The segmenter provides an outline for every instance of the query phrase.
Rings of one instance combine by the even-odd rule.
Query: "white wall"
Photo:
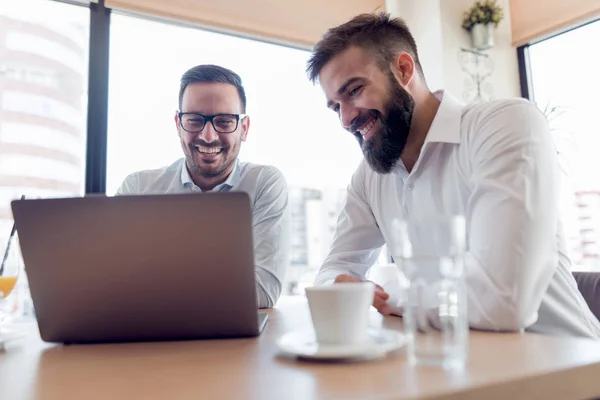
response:
[[[444,60],[444,75],[445,89],[464,102],[463,93],[466,87],[465,79],[469,76],[461,68],[458,59],[461,47],[469,47],[470,43],[469,33],[461,27],[464,12],[470,8],[475,0],[439,0],[441,5],[442,27],[444,42],[443,56]],[[491,76],[486,80],[492,84],[493,98],[499,98],[520,96],[519,76],[516,50],[511,43],[511,32],[508,0],[498,0],[504,10],[504,18],[495,31],[494,39],[495,43],[494,47],[487,52],[490,56],[495,66]]]
[[[475,0],[386,0],[386,7],[389,12],[404,19],[415,36],[427,79],[431,90],[443,88],[462,101],[467,101],[463,95],[467,86],[468,75],[461,68],[459,57],[461,47],[469,47],[470,41],[468,33],[461,27],[463,14],[473,4]],[[495,32],[495,47],[488,51],[495,66],[492,74],[487,80],[492,86],[492,94],[494,98],[520,96],[519,77],[516,50],[511,43],[509,0],[498,0],[504,10],[505,17]]]
[[[416,40],[420,59],[428,85],[431,90],[436,90],[444,87],[444,64],[439,62],[443,57],[442,19],[440,3],[440,0],[387,0],[386,3],[387,10],[394,16],[399,16],[405,20],[412,34]]]

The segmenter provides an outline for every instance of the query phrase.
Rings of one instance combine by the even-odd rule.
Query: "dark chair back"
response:
[[[593,314],[600,320],[600,272],[573,272],[573,275],[577,283],[579,289],[587,303]]]

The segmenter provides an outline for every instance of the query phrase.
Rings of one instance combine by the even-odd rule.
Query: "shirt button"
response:
[[[407,184],[406,186],[408,190],[413,190],[414,186],[411,182],[410,184]]]

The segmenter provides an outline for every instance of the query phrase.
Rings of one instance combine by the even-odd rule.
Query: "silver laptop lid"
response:
[[[245,192],[109,197],[101,196],[61,199],[15,200],[12,206],[41,337],[44,341],[65,342],[95,342],[165,340],[251,336],[259,334],[254,268],[250,200]]]

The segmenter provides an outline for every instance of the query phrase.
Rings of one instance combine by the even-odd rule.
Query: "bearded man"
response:
[[[518,98],[463,105],[445,91],[430,92],[419,59],[415,40],[404,22],[382,13],[361,15],[328,31],[315,46],[307,65],[308,78],[319,83],[327,98],[327,107],[337,114],[343,127],[355,136],[364,154],[364,159],[352,177],[330,251],[316,278],[316,284],[335,284],[365,280],[383,245],[397,252],[393,220],[404,215],[415,220],[433,215],[463,215],[466,222],[466,251],[464,257],[464,271],[469,324],[471,328],[498,331],[533,331],[552,334],[600,338],[600,325],[582,297],[572,276],[559,216],[559,166],[547,119],[530,101]],[[400,313],[403,307],[389,301],[391,293],[378,286],[372,304],[381,314]],[[424,238],[416,246],[425,249],[433,244],[431,238]]]

